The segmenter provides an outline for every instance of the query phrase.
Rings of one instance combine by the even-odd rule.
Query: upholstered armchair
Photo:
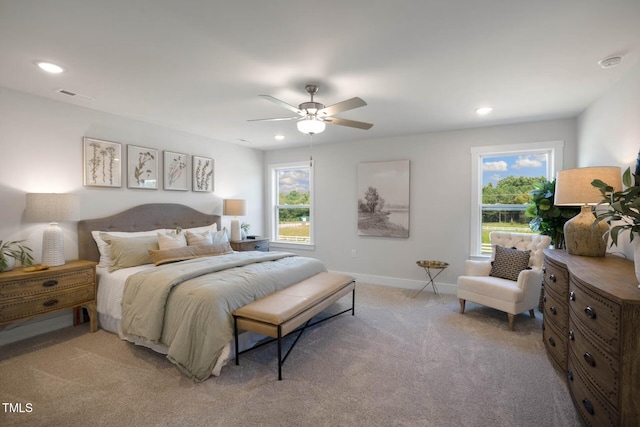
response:
[[[491,260],[466,260],[466,275],[458,277],[458,296],[460,304],[460,311],[464,314],[466,300],[487,306],[507,313],[510,331],[514,329],[514,316],[528,310],[531,318],[535,317],[533,308],[538,307],[543,277],[543,249],[548,248],[551,242],[551,237],[542,235],[504,232],[493,231],[490,235],[492,250]]]

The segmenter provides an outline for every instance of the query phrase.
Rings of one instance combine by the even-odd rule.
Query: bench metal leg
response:
[[[236,353],[235,362],[236,365],[239,365],[239,356],[240,352],[239,347],[238,328],[237,323],[237,317],[233,315],[234,319],[234,329],[235,349]]]
[[[277,338],[278,361],[278,381],[282,380],[282,365],[283,363],[281,355],[282,355],[282,334],[281,327],[282,326],[278,325],[277,332],[278,337]]]

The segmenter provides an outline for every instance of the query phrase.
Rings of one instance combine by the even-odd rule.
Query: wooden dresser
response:
[[[74,308],[76,323],[80,307],[87,307],[90,315],[90,327],[92,332],[97,331],[96,294],[96,263],[91,261],[76,260],[70,261],[63,265],[39,271],[27,272],[20,268],[7,272],[0,273],[0,326],[20,320],[24,320],[66,309]]]
[[[546,347],[555,362],[566,371],[569,389],[576,407],[586,426],[640,426],[640,290],[635,276],[633,262],[613,256],[599,257],[572,256],[561,250],[545,250],[545,265],[544,338]]]

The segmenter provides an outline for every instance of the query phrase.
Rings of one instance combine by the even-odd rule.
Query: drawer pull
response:
[[[261,248],[261,246],[260,245],[256,245],[253,247],[257,250]]]
[[[571,301],[575,301],[575,293],[574,291],[570,291],[569,296],[569,298]]]
[[[545,294],[543,297],[543,302],[546,302],[547,300],[547,298]]]
[[[569,381],[573,381],[573,373],[571,369],[570,368],[567,372],[567,378]]]
[[[557,346],[556,345],[555,339],[552,337],[550,337],[548,341],[549,341],[550,345],[553,347]]]
[[[583,406],[584,404],[585,409],[590,415],[594,415],[594,411],[593,404],[586,398],[582,400]]]
[[[569,333],[569,338],[572,342],[575,338],[574,339],[574,334],[573,330],[570,330]]]
[[[58,280],[53,279],[51,280],[50,280],[43,282],[42,286],[45,287],[50,287],[55,286],[58,284]]]
[[[45,301],[42,305],[46,307],[51,307],[57,304],[60,301],[57,299],[52,299]]]
[[[551,306],[553,307],[550,307],[550,312],[554,315],[558,314],[557,313],[557,311],[555,307],[556,306]]]
[[[596,313],[595,311],[591,306],[587,306],[584,310],[585,313],[587,317],[588,317],[591,319],[596,319]]]
[[[554,274],[550,274],[549,279],[553,282],[555,283],[556,281],[556,276]]]
[[[583,356],[585,360],[590,366],[595,367],[596,363],[594,358],[589,352],[585,352]]]

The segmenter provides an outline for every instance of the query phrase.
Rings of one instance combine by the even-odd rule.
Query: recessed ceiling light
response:
[[[481,115],[486,115],[492,112],[494,108],[490,107],[486,106],[487,107],[482,107],[478,108],[475,110],[476,114]]]
[[[56,74],[64,72],[63,68],[55,64],[47,62],[37,62],[37,66],[41,69],[47,72],[51,73]]]
[[[284,135],[277,134],[279,135],[275,135],[274,138],[279,141],[286,139]]]
[[[620,64],[622,60],[622,56],[613,56],[605,58],[599,61],[598,64],[603,68],[611,68],[616,66]]]

